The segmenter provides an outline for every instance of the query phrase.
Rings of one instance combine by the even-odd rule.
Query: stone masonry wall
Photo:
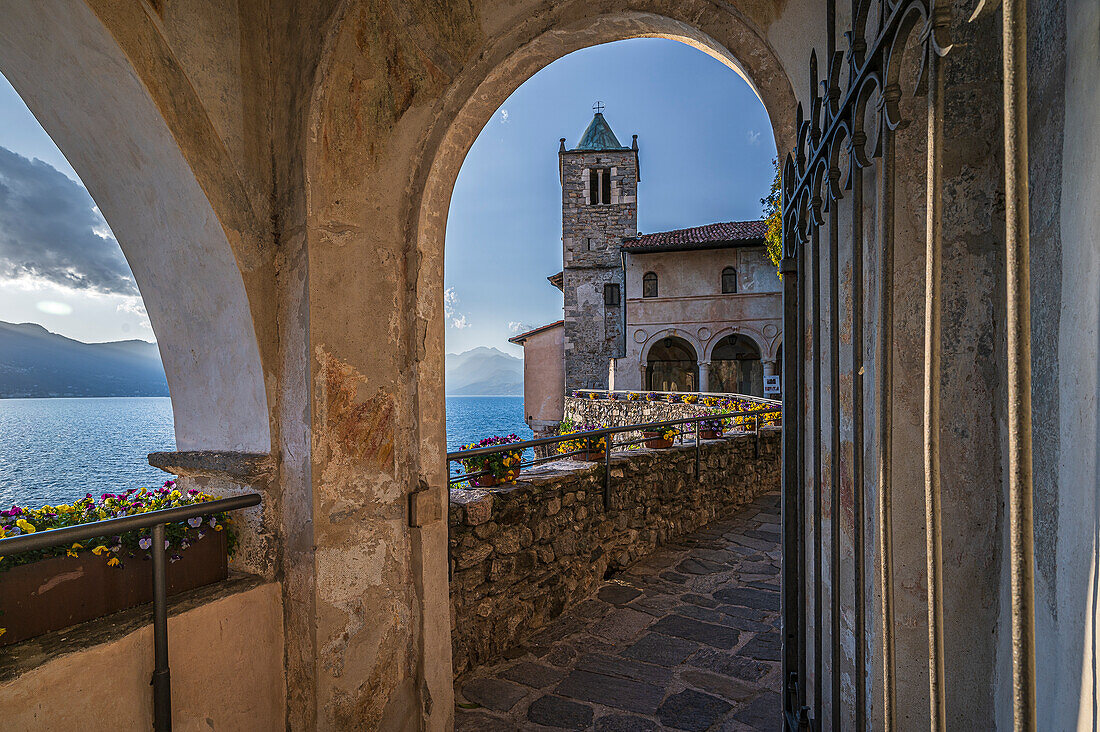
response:
[[[759,437],[747,434],[701,443],[700,480],[694,478],[694,445],[662,450],[640,450],[612,454],[611,510],[603,510],[603,464],[560,461],[524,472],[518,484],[491,489],[452,489],[450,496],[449,525],[450,584],[453,657],[455,676],[494,659],[534,636],[542,626],[591,593],[608,572],[620,570],[660,546],[738,509],[766,491],[777,490],[780,484],[780,430],[766,427]]]
[[[563,245],[563,280],[565,335],[565,367],[566,389],[583,388],[608,388],[609,359],[623,356],[623,309],[626,297],[620,252],[623,238],[637,236],[637,194],[638,174],[635,150],[611,151],[565,151],[561,153]],[[594,168],[612,168],[611,204],[589,205],[587,196],[588,171]],[[604,286],[607,282],[619,284],[620,307],[609,307],[604,304]]]

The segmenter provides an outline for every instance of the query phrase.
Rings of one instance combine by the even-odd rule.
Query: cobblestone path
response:
[[[652,730],[724,731],[780,729],[779,536],[779,495],[767,494],[729,519],[721,520],[660,549],[601,586],[597,596],[579,603],[497,664],[477,668],[456,681],[456,730],[486,732],[517,730],[591,729],[603,732],[646,732]]]

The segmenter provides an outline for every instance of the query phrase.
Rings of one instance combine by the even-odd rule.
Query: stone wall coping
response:
[[[227,451],[178,451],[174,452],[155,452],[148,455],[149,464],[171,474],[193,477],[204,477],[224,479],[238,483],[251,484],[266,481],[273,476],[275,469],[275,462],[270,454]]]
[[[596,474],[603,466],[603,462],[586,462],[564,459],[541,464],[524,470],[520,479],[514,483],[486,488],[451,488],[449,492],[451,517],[456,523],[464,521],[470,525],[478,525],[489,521],[492,517],[494,503],[519,498],[528,493],[541,493],[552,487],[575,480],[578,476]],[[693,453],[695,449],[694,442],[663,449],[651,449],[643,447],[633,450],[612,452],[610,462],[614,466],[622,466],[626,464],[660,459],[663,454]],[[702,448],[724,441],[738,441],[755,440],[755,433],[737,433],[713,440],[702,440]],[[766,427],[760,430],[778,432],[782,428]]]

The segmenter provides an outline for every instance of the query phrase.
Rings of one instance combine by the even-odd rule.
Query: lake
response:
[[[95,495],[137,487],[158,485],[170,476],[146,463],[148,452],[175,450],[170,398],[109,398],[0,399],[0,506],[57,504],[81,498],[87,491]],[[447,397],[447,435],[449,451],[490,435],[515,433],[526,439],[533,435],[523,421],[523,397]]]

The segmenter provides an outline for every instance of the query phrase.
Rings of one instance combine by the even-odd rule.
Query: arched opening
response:
[[[151,90],[159,86],[143,83],[142,72],[153,73],[150,68],[136,69],[111,32],[84,1],[56,0],[44,3],[10,3],[4,6],[4,23],[0,24],[0,69],[80,177],[120,245],[148,313],[169,385],[177,450],[271,451],[267,395],[256,328],[241,269],[254,276],[262,269],[256,259],[239,268],[240,251],[232,246],[212,201],[220,200],[201,185],[185,144],[174,134]],[[235,234],[243,239],[255,232],[238,209],[239,229]]]
[[[725,267],[722,272],[721,277],[721,292],[724,294],[736,294],[738,289],[737,280],[737,272],[735,268],[731,267]]]
[[[656,273],[651,271],[644,274],[643,279],[643,285],[642,294],[643,298],[653,298],[658,297],[659,292],[658,287],[659,282]]]
[[[760,349],[752,339],[740,334],[731,334],[721,339],[713,349],[710,362],[710,390],[715,392],[734,393],[756,396],[763,396],[763,369]]]
[[[650,348],[647,358],[646,380],[648,389],[654,391],[696,391],[698,383],[697,355],[695,349],[684,339],[672,335],[660,340]]]
[[[325,484],[332,465],[341,480],[354,478],[365,487],[357,502],[372,509],[355,512],[356,533],[383,535],[388,557],[408,557],[413,576],[399,587],[384,587],[384,599],[422,621],[382,629],[398,642],[422,648],[436,709],[448,707],[452,642],[447,618],[448,574],[446,521],[408,529],[396,511],[373,510],[373,505],[387,507],[420,477],[446,505],[444,358],[446,326],[444,248],[452,191],[467,153],[491,117],[520,84],[553,61],[577,49],[628,38],[659,37],[681,41],[722,61],[750,81],[769,114],[781,150],[793,143],[794,99],[785,70],[755,27],[729,14],[720,19],[680,20],[656,14],[617,10],[600,16],[578,3],[569,20],[549,28],[520,22],[494,42],[492,53],[479,55],[462,66],[435,107],[411,93],[404,96],[420,114],[401,110],[379,122],[358,116],[365,102],[388,92],[389,73],[365,56],[359,31],[371,37],[364,18],[351,13],[331,45],[335,54],[324,66],[333,70],[315,96],[307,163],[309,278],[314,283],[370,281],[372,288],[349,287],[336,298],[311,290],[310,346],[315,353],[334,353],[341,371],[357,388],[357,402],[374,393],[393,404],[393,425],[399,456],[389,472],[343,460],[339,444],[331,454],[320,453],[312,470]],[[318,577],[335,561],[366,553],[332,531],[323,538],[340,552],[316,551]],[[318,407],[340,382],[326,379],[326,360],[313,379]],[[378,646],[376,630],[370,638],[356,626],[350,642],[372,649]],[[357,702],[362,692],[350,678],[338,682],[340,693]],[[401,302],[399,317],[363,319],[364,311],[387,312]],[[697,386],[696,349],[689,349],[691,387]],[[671,16],[684,12],[675,2],[656,5]],[[332,613],[335,632],[343,630],[345,611]],[[601,293],[593,286],[591,305],[603,309]],[[334,695],[328,687],[318,690],[319,705]],[[319,586],[318,603],[333,590]],[[633,295],[629,288],[621,293],[624,304]],[[399,264],[379,269],[378,260]],[[398,182],[401,165],[409,179]]]

